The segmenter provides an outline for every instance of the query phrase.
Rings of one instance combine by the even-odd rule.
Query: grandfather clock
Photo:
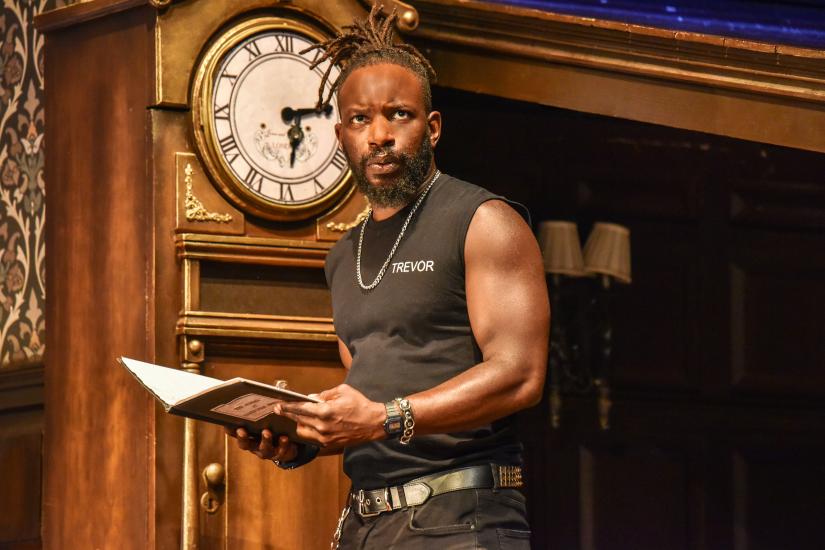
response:
[[[301,53],[365,12],[365,2],[226,0],[91,0],[48,12],[36,21],[45,38],[48,203],[46,413],[44,461],[43,536],[46,548],[326,548],[348,488],[339,457],[321,458],[300,470],[284,471],[237,449],[220,428],[165,415],[113,359],[124,355],[222,378],[243,376],[267,382],[285,380],[298,391],[321,391],[343,380],[323,271],[324,255],[339,236],[362,217],[367,203],[352,187],[348,167],[333,138],[338,109],[314,110],[323,71],[339,71],[325,63],[310,71],[315,52]],[[414,22],[413,11],[403,21]]]

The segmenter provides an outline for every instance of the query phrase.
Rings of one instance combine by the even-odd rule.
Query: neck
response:
[[[391,217],[407,206],[411,203],[414,202],[430,181],[436,171],[436,167],[434,163],[432,163],[426,175],[420,184],[417,192],[415,196],[411,198],[408,202],[399,206],[372,206],[372,219],[379,222]]]

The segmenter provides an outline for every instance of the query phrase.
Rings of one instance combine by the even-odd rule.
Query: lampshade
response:
[[[630,237],[630,231],[625,227],[617,224],[600,222],[595,224],[586,243],[584,251],[584,264],[587,272],[608,275],[623,283],[629,284],[631,280]]]
[[[580,242],[576,225],[572,222],[556,221],[545,221],[540,224],[539,229],[538,239],[544,261],[545,271],[549,273],[578,277],[586,275],[584,268]]]

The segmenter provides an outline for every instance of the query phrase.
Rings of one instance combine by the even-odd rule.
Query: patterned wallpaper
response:
[[[44,155],[43,68],[43,36],[34,29],[32,22],[36,15],[55,6],[61,0],[4,0],[0,17],[0,127],[3,131],[0,135],[0,368],[40,360],[44,354],[45,334],[44,305],[44,256],[45,186],[43,176]]]

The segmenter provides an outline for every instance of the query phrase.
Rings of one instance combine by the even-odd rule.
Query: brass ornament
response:
[[[222,155],[212,115],[213,107],[211,101],[215,85],[216,73],[221,63],[232,50],[245,40],[257,34],[271,31],[292,32],[316,42],[325,41],[329,35],[304,22],[273,16],[261,16],[238,24],[216,39],[202,57],[194,76],[191,99],[194,135],[198,151],[207,171],[218,188],[233,204],[245,212],[275,221],[293,221],[306,219],[327,209],[340,199],[351,187],[351,171],[347,170],[346,174],[322,195],[301,204],[287,204],[273,202],[252,192],[235,176]]]
[[[370,208],[369,204],[361,211],[352,222],[341,222],[337,223],[333,222],[329,222],[325,225],[326,229],[335,232],[345,232],[355,227],[364,221],[370,213]]]
[[[187,221],[199,221],[197,222],[211,221],[219,223],[227,223],[231,222],[233,218],[230,214],[222,214],[208,211],[197,197],[193,193],[192,175],[194,170],[189,162],[184,169],[185,175],[185,216]]]
[[[206,490],[201,496],[200,501],[201,508],[208,514],[212,514],[216,513],[224,501],[225,495],[225,469],[223,465],[219,463],[211,463],[206,466],[202,472],[202,477]]]

